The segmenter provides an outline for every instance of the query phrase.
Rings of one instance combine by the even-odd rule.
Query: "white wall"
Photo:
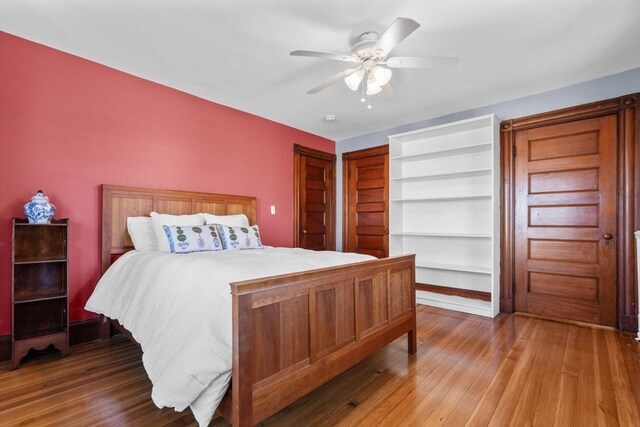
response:
[[[496,113],[500,120],[506,120],[597,101],[620,96],[640,91],[640,67],[628,71],[554,90],[482,107],[433,118],[389,129],[342,140],[336,142],[337,167],[336,204],[337,208],[336,235],[336,246],[340,251],[342,247],[342,154],[348,152],[370,147],[388,144],[388,136],[390,135],[492,113]]]

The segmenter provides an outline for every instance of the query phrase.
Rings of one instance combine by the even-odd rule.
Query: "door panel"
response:
[[[516,284],[515,307],[517,311],[594,323],[615,327],[616,267],[616,160],[617,134],[616,115],[520,131],[515,133],[516,162],[515,185],[515,272]]]
[[[335,250],[334,237],[335,198],[335,155],[310,149],[296,145],[294,149],[294,207],[295,211],[294,224],[294,246],[316,250]]]
[[[372,255],[380,258],[388,256],[388,145],[344,154],[343,158],[344,182],[344,205],[345,213],[343,250],[350,252],[356,252]]]

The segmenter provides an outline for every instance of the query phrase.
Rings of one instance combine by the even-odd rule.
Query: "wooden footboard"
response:
[[[372,354],[381,347],[407,333],[409,353],[416,353],[416,337],[414,255],[363,262],[344,266],[240,282],[231,284],[233,299],[233,364],[231,402],[225,402],[220,409],[224,416],[229,417],[234,426],[252,426],[277,412]]]

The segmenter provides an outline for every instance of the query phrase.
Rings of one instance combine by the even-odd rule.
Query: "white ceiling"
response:
[[[530,0],[496,1],[158,1],[58,1],[0,0],[0,30],[65,51],[200,97],[323,136],[337,140],[544,91],[640,67],[640,1]],[[371,111],[358,101],[360,97],[340,82],[315,95],[306,95],[308,89],[351,65],[335,61],[288,56],[290,51],[297,49],[348,53],[353,42],[365,31],[382,32],[399,16],[415,19],[422,26],[397,47],[391,56],[418,56],[429,55],[460,56],[461,64],[454,70],[394,69],[392,97],[374,97]],[[322,122],[326,113],[338,116],[334,123]]]

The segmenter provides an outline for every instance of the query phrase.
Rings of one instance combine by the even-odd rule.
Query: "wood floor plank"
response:
[[[634,398],[636,410],[640,411],[640,342],[635,340],[635,336],[628,334],[615,334],[618,344],[615,348],[621,348],[620,354],[622,357],[630,383],[631,394]]]
[[[640,348],[631,335],[515,315],[504,315],[491,319],[434,308],[419,306],[418,311],[418,354],[407,355],[405,338],[399,339],[327,384],[299,400],[264,422],[263,426],[438,426],[536,425],[577,426],[640,426]],[[157,409],[151,400],[151,384],[144,371],[139,348],[120,337],[107,342],[86,343],[72,347],[70,355],[63,359],[53,355],[25,361],[18,370],[9,371],[9,364],[0,366],[0,426],[110,426],[197,427],[190,409],[177,414],[172,408]],[[215,418],[210,426],[228,427],[226,420]]]
[[[344,375],[337,378],[330,384],[323,386],[332,388],[338,392],[321,394],[320,398],[311,395],[305,396],[285,410],[286,414],[278,418],[278,423],[282,425],[312,425],[316,423],[338,423],[344,420],[348,413],[355,411],[361,401],[376,399],[374,394],[379,393],[383,400],[389,393],[383,385],[395,386],[393,379],[397,379],[403,372],[407,372],[412,361],[413,357],[407,357],[406,348],[406,339],[401,338],[371,357],[368,364],[360,364],[350,370],[348,375]],[[444,331],[454,326],[454,320],[446,316],[432,316],[421,320],[418,324],[418,328],[426,332],[418,338],[418,353],[424,352],[426,342],[437,342],[440,331]],[[268,420],[264,425],[269,425]],[[327,411],[328,406],[331,410]]]
[[[568,325],[560,323],[550,324],[550,331],[542,345],[538,347],[538,355],[542,363],[539,370],[542,375],[531,380],[527,383],[529,394],[520,403],[513,418],[514,422],[520,422],[527,423],[532,421],[533,425],[548,426],[553,426],[558,400],[560,377],[568,335]],[[531,371],[536,371],[534,366]]]
[[[622,355],[617,351],[613,350],[618,343],[617,337],[612,334],[605,334],[606,346],[609,356],[610,366],[614,388],[615,400],[618,411],[618,418],[620,425],[633,425],[633,423],[640,423],[640,411],[637,406],[635,400],[628,400],[623,397],[632,393],[631,385],[629,380],[630,376],[626,369]],[[639,376],[636,380],[640,380]]]
[[[515,407],[519,395],[518,390],[513,391],[514,395],[508,394],[507,390],[517,369],[521,372],[523,369],[518,367],[526,363],[526,359],[523,360],[523,356],[531,335],[535,329],[536,325],[536,320],[531,318],[526,320],[525,327],[522,334],[519,335],[497,374],[492,380],[489,387],[483,395],[478,405],[465,424],[467,426],[485,426],[489,424],[502,400],[503,396],[510,396],[505,405],[513,406],[512,412]]]
[[[595,387],[597,402],[597,417],[599,425],[620,425],[618,418],[617,403],[615,397],[615,391],[613,381],[611,377],[612,373],[611,370],[609,354],[604,338],[605,332],[601,330],[592,330],[594,353],[594,363]]]
[[[496,321],[496,327],[492,329],[490,340],[483,345],[481,349],[482,353],[475,359],[468,369],[463,372],[444,397],[441,403],[436,406],[428,417],[423,420],[424,425],[450,425],[457,426],[462,425],[469,416],[480,399],[480,390],[485,390],[507,354],[505,348],[510,348],[513,340],[513,335],[505,332],[505,328],[510,328],[514,325],[506,320],[507,316],[500,316]]]
[[[578,332],[577,328],[569,328],[561,370],[558,398],[553,426],[565,426],[576,425],[575,415],[579,407],[577,402],[578,396],[579,355]]]
[[[407,426],[426,425],[429,417],[436,408],[441,407],[445,410],[450,404],[446,404],[448,398],[452,400],[454,405],[461,398],[466,386],[476,374],[479,359],[491,337],[491,331],[486,328],[482,328],[473,335],[473,339],[462,345],[455,358],[448,358],[446,362],[453,361],[449,363],[443,363],[420,383],[416,385],[418,392],[412,393],[415,402],[410,404],[405,400],[390,412],[381,420],[380,425],[389,425],[399,418],[403,420],[397,424]]]
[[[396,409],[397,405],[415,407],[422,398],[422,394],[426,392],[426,388],[431,388],[430,384],[436,384],[455,363],[457,355],[473,342],[475,336],[481,331],[478,323],[466,324],[459,322],[452,330],[454,334],[447,334],[439,345],[435,345],[423,354],[418,354],[417,363],[402,382],[395,392],[380,404],[367,414],[367,418],[375,421],[375,425],[382,425],[381,420],[385,420],[387,415]],[[360,424],[358,419],[354,425]],[[430,383],[424,383],[427,378]]]
[[[489,360],[480,373],[469,387],[457,405],[443,420],[444,425],[453,427],[462,426],[469,420],[479,404],[492,381],[496,378],[520,333],[524,332],[529,320],[523,317],[504,317],[508,320],[503,323],[501,328],[497,330],[491,343],[486,350],[484,357],[489,357]],[[492,415],[494,406],[491,411],[487,411],[489,417]]]

